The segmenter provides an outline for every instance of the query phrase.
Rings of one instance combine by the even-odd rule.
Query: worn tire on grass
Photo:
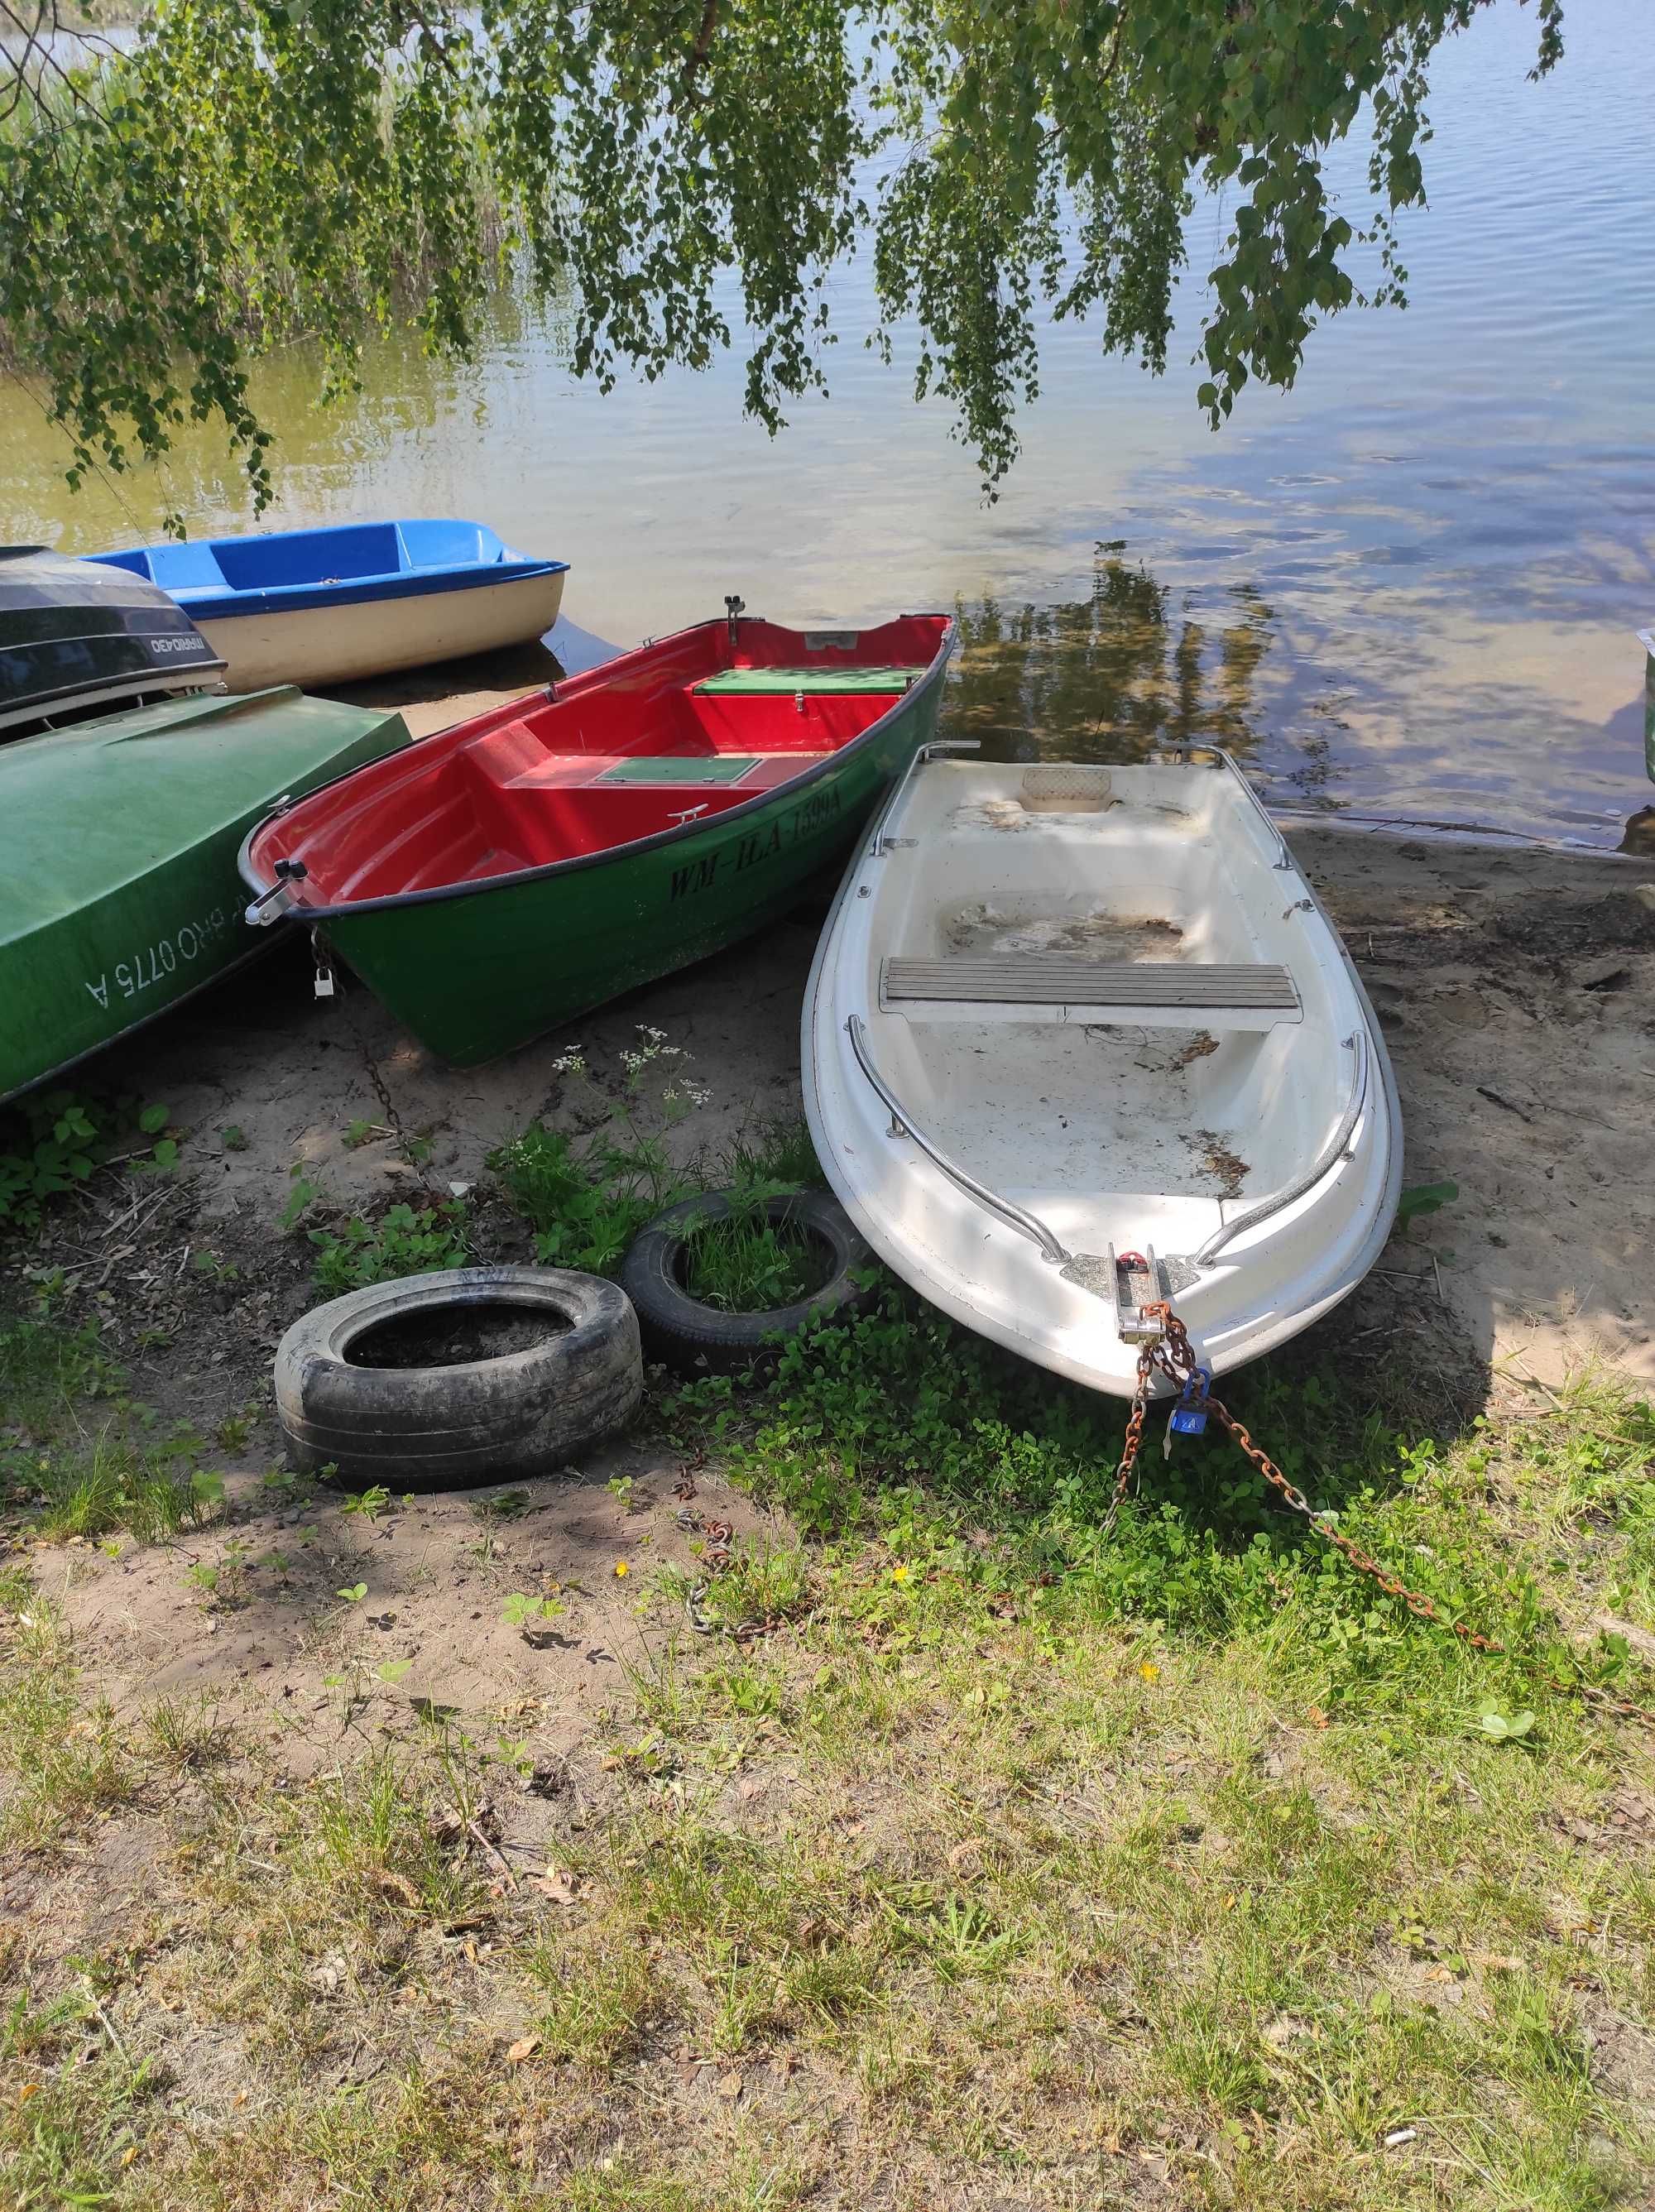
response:
[[[356,1489],[381,1482],[392,1492],[432,1490],[551,1473],[629,1421],[642,1399],[642,1378],[638,1322],[625,1294],[611,1281],[574,1271],[501,1266],[448,1270],[369,1285],[316,1308],[295,1322],[282,1339],[274,1364],[277,1413],[293,1462],[306,1473],[336,1468],[338,1481]],[[487,1304],[544,1311],[557,1333],[500,1356],[417,1367],[351,1364],[349,1351],[367,1333],[392,1322],[437,1318]]]
[[[636,1308],[647,1356],[683,1374],[737,1373],[776,1357],[776,1342],[826,1316],[847,1320],[869,1310],[878,1298],[877,1286],[865,1288],[855,1279],[877,1268],[877,1260],[837,1200],[824,1192],[802,1189],[776,1196],[765,1203],[766,1219],[772,1227],[787,1228],[827,1249],[829,1277],[817,1291],[788,1307],[757,1313],[732,1313],[703,1304],[685,1290],[689,1253],[685,1231],[692,1222],[727,1219],[736,1209],[727,1194],[714,1193],[695,1196],[665,1211],[642,1231],[626,1253],[618,1279]]]

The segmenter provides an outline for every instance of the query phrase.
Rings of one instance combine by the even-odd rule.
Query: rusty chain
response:
[[[1317,1510],[1261,1447],[1225,1404],[1201,1389],[1191,1402],[1216,1419],[1272,1488],[1360,1572],[1373,1580],[1387,1595],[1400,1599],[1415,1616],[1449,1629],[1470,1648],[1487,1654],[1502,1653],[1505,1646],[1462,1622],[1445,1616],[1428,1596],[1412,1589]],[[1144,1307],[1145,1316],[1161,1322],[1163,1337],[1141,1349],[1137,1364],[1137,1382],[1113,1499],[1104,1525],[1106,1532],[1112,1528],[1129,1487],[1141,1445],[1153,1375],[1158,1368],[1182,1394],[1202,1373],[1183,1324],[1165,1301]]]

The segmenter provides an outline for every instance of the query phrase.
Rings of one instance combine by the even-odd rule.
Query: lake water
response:
[[[1567,58],[1547,82],[1530,85],[1534,15],[1503,0],[1440,56],[1427,167],[1433,204],[1403,222],[1409,311],[1347,313],[1315,335],[1294,392],[1246,392],[1226,429],[1209,434],[1194,404],[1196,307],[1225,218],[1209,204],[1190,222],[1191,270],[1166,379],[1101,357],[1083,328],[1048,333],[1042,398],[1023,423],[1026,449],[997,504],[988,505],[943,407],[915,405],[907,374],[862,351],[867,278],[853,266],[836,291],[842,331],[828,398],[801,402],[778,441],[742,417],[739,362],[601,393],[569,378],[557,316],[507,312],[474,365],[433,365],[411,340],[370,348],[360,401],[318,410],[315,362],[301,350],[260,365],[255,403],[277,432],[277,525],[417,511],[477,515],[519,544],[570,560],[566,615],[618,646],[720,611],[727,591],[772,617],[855,617],[898,608],[957,608],[964,641],[951,725],[1002,753],[1129,757],[1159,732],[1220,735],[1244,755],[1274,803],[1652,848],[1655,823],[1641,762],[1643,658],[1632,633],[1655,615],[1655,301],[1647,242],[1655,228],[1655,64],[1645,0],[1592,0],[1568,9]],[[0,541],[39,538],[79,551],[155,532],[162,489],[141,473],[67,493],[63,441],[13,385],[0,404]],[[209,440],[193,436],[168,468],[169,490],[197,533],[250,520],[234,467]]]

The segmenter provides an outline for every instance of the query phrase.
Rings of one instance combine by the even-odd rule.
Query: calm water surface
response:
[[[478,515],[518,544],[571,560],[565,613],[618,646],[719,611],[726,591],[776,617],[850,617],[904,607],[957,607],[964,641],[952,724],[1001,752],[1129,757],[1159,732],[1221,735],[1246,756],[1275,802],[1651,848],[1655,830],[1641,760],[1643,661],[1631,633],[1655,614],[1655,297],[1646,241],[1655,230],[1655,66],[1644,0],[1593,0],[1569,9],[1567,58],[1548,83],[1532,86],[1533,14],[1503,3],[1444,52],[1433,107],[1432,206],[1403,228],[1412,303],[1406,313],[1349,313],[1316,335],[1297,391],[1247,393],[1223,433],[1208,434],[1193,404],[1199,291],[1225,222],[1211,203],[1191,218],[1191,276],[1165,380],[1100,358],[1084,329],[1049,332],[1041,400],[1025,421],[1025,454],[993,507],[940,407],[915,405],[905,375],[865,354],[866,275],[844,273],[831,397],[801,404],[778,441],[742,418],[739,363],[600,393],[570,379],[557,315],[503,313],[480,359],[461,371],[428,362],[412,341],[373,348],[360,402],[319,410],[314,361],[299,351],[260,366],[255,403],[277,431],[277,525],[418,511]],[[63,441],[13,385],[0,397],[0,539],[42,538],[80,551],[155,532],[164,488],[143,474],[66,492]],[[209,440],[193,438],[172,462],[167,486],[198,533],[250,520],[236,471]]]

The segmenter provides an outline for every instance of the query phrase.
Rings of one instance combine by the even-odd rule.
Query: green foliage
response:
[[[186,1428],[158,1437],[152,1417],[121,1399],[122,1371],[104,1355],[95,1327],[67,1329],[43,1316],[0,1323],[0,1504],[22,1509],[33,1533],[49,1539],[99,1539],[122,1529],[145,1541],[166,1537],[186,1523],[200,1523],[222,1504],[223,1478],[198,1467],[203,1441]],[[94,1427],[88,1424],[89,1401],[111,1401]]]
[[[823,1286],[828,1270],[825,1254],[806,1237],[770,1224],[764,1202],[776,1187],[761,1185],[755,1192],[732,1193],[732,1212],[722,1219],[702,1218],[691,1222],[686,1234],[685,1286],[689,1295],[716,1309],[734,1313],[763,1313],[794,1305]]]
[[[800,1116],[776,1116],[742,1131],[731,1142],[714,1180],[751,1193],[765,1185],[779,1189],[826,1188],[826,1183],[806,1122]]]
[[[1458,1184],[1452,1181],[1443,1181],[1432,1184],[1410,1187],[1402,1190],[1399,1197],[1396,1212],[1397,1221],[1406,1228],[1415,1218],[1427,1216],[1457,1200],[1459,1194]]]
[[[721,1159],[705,1171],[731,1205],[727,1218],[694,1219],[687,1230],[685,1287],[691,1296],[723,1310],[751,1313],[773,1310],[799,1302],[823,1285],[829,1272],[830,1255],[809,1237],[769,1221],[767,1201],[825,1183],[806,1127],[801,1118],[775,1118],[737,1136]]]
[[[1403,298],[1392,216],[1424,201],[1428,76],[1438,47],[1490,0],[1408,0],[1330,8],[1326,0],[1107,0],[940,10],[920,0],[496,0],[478,11],[444,0],[412,10],[393,0],[182,0],[145,13],[130,46],[67,70],[47,67],[26,33],[0,59],[0,332],[73,442],[71,476],[165,453],[186,418],[221,422],[262,503],[271,496],[266,434],[247,404],[246,355],[304,333],[320,340],[326,390],[354,384],[361,334],[411,310],[432,347],[464,352],[478,309],[502,269],[567,305],[573,370],[607,387],[623,368],[699,368],[745,332],[747,407],[774,429],[791,399],[824,386],[832,270],[871,235],[879,319],[873,343],[917,324],[916,388],[946,397],[991,484],[1016,457],[1015,410],[1037,386],[1039,315],[1095,318],[1103,348],[1163,368],[1195,194],[1220,192],[1226,225],[1205,291],[1199,403],[1216,426],[1250,378],[1290,386],[1315,323],[1354,303]],[[1362,118],[1371,135],[1367,228],[1336,211],[1324,165]],[[1538,75],[1561,53],[1562,0],[1536,0]]]
[[[108,1395],[120,1386],[121,1370],[102,1353],[100,1333],[94,1323],[70,1331],[42,1316],[0,1322],[0,1426],[14,1425],[24,1431],[47,1431],[78,1400]]]
[[[187,1523],[198,1522],[222,1497],[222,1481],[193,1469],[188,1450],[175,1443],[151,1443],[124,1420],[113,1419],[89,1437],[75,1436],[27,1460],[19,1459],[10,1486],[20,1500],[33,1510],[37,1533],[48,1539],[97,1538],[123,1528],[143,1542],[164,1537]]]
[[[807,1534],[842,1542],[880,1541],[899,1564],[879,1604],[903,1605],[939,1581],[982,1600],[1099,1620],[1145,1619],[1202,1640],[1261,1627],[1291,1608],[1299,1637],[1321,1647],[1342,1694],[1360,1699],[1378,1680],[1406,1674],[1445,1633],[1421,1626],[1276,1501],[1249,1463],[1216,1432],[1163,1460],[1155,1417],[1137,1488],[1110,1527],[1125,1410],[1010,1358],[928,1310],[910,1311],[892,1295],[876,1315],[789,1341],[772,1376],[744,1394],[722,1377],[687,1386],[669,1413],[683,1437],[718,1452],[759,1498],[782,1504]],[[1226,1396],[1289,1476],[1348,1533],[1453,1618],[1463,1616],[1506,1644],[1493,1678],[1530,1693],[1548,1668],[1577,1671],[1524,1563],[1488,1537],[1477,1502],[1486,1480],[1475,1450],[1451,1458],[1360,1408],[1330,1369],[1263,1365],[1235,1378]]]
[[[385,1485],[374,1485],[362,1493],[348,1493],[341,1503],[339,1510],[342,1516],[359,1516],[372,1525],[389,1502],[390,1493]]]
[[[289,1194],[278,1216],[278,1226],[284,1234],[295,1229],[303,1215],[319,1195],[319,1188],[303,1174],[303,1163],[295,1161],[289,1171],[290,1185]]]
[[[502,1616],[507,1626],[520,1629],[531,1628],[562,1615],[567,1609],[562,1601],[553,1597],[513,1591],[504,1600]]]
[[[543,1264],[612,1275],[636,1234],[655,1213],[687,1194],[658,1138],[635,1137],[629,1144],[602,1139],[578,1153],[566,1135],[536,1123],[490,1156],[488,1164],[500,1179],[509,1200],[534,1229],[536,1255]]]
[[[318,1290],[332,1295],[384,1280],[467,1266],[471,1256],[465,1233],[466,1213],[460,1200],[445,1200],[417,1211],[404,1201],[392,1206],[375,1223],[354,1216],[340,1229],[315,1229],[307,1232],[318,1254],[313,1280]]]
[[[162,1135],[168,1119],[167,1107],[123,1098],[106,1102],[62,1089],[29,1094],[0,1113],[0,1234],[9,1229],[27,1233],[37,1228],[51,1200],[84,1184],[113,1154],[148,1156],[139,1162],[162,1170],[177,1164],[177,1140]],[[134,1145],[138,1136],[155,1139],[153,1146]]]

